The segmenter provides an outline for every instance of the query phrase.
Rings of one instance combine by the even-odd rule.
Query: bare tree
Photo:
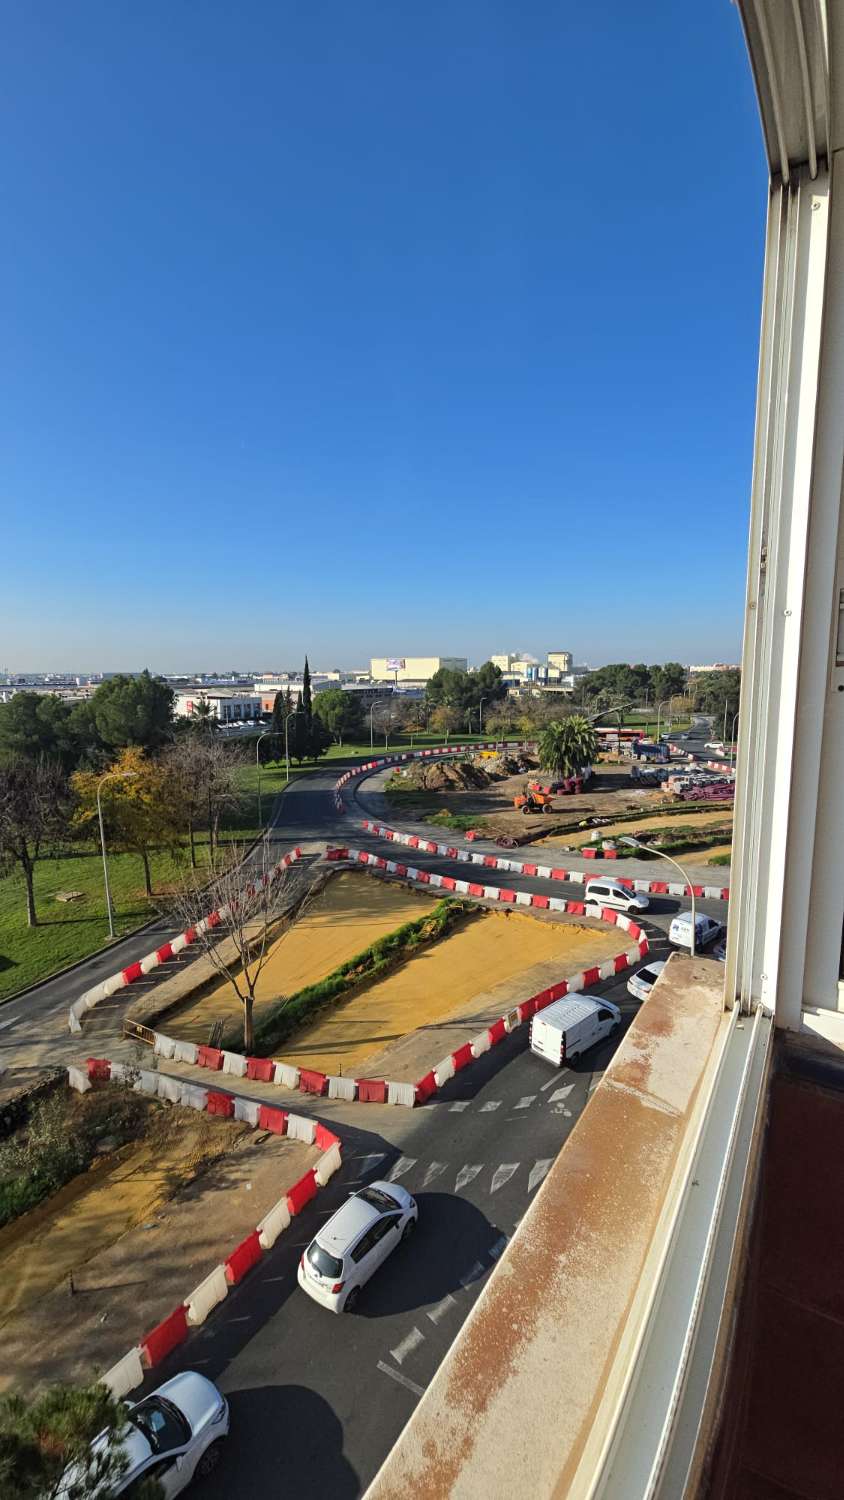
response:
[[[201,890],[185,881],[174,894],[173,900],[177,919],[196,931],[198,943],[214,967],[230,986],[243,1009],[243,1043],[245,1053],[250,1053],[254,1045],[253,1011],[257,983],[270,954],[271,944],[283,918],[291,912],[301,888],[296,869],[272,864],[265,838],[250,861],[248,871],[239,860],[217,875],[211,886]],[[217,914],[210,923],[206,920],[209,912]]]
[[[189,835],[191,866],[196,869],[195,832],[204,823],[208,829],[210,863],[214,867],[220,820],[224,813],[237,807],[244,797],[240,773],[246,762],[242,747],[229,745],[216,738],[192,734],[176,742],[165,754],[163,762],[172,779],[173,789],[172,796],[181,808],[182,826]]]
[[[35,863],[45,843],[57,840],[66,832],[69,812],[67,779],[60,766],[45,759],[34,761],[14,760],[0,768],[0,858],[4,863],[20,865],[25,881],[28,925],[33,928],[38,922],[34,891],[34,873]]]

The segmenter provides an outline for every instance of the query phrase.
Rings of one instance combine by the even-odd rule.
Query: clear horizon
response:
[[[8,19],[6,88],[1,103],[6,231],[0,253],[5,356],[0,421],[5,556],[0,655],[14,671],[80,670],[57,662],[136,662],[333,659],[360,666],[372,655],[460,653],[477,662],[512,639],[562,644],[582,661],[645,660],[735,660],[740,656],[767,180],[750,72],[735,7],[611,4],[598,17],[576,6],[465,4],[412,14],[375,5],[282,11],[260,0],[243,17],[216,0],[196,12],[155,1],[133,13],[90,0],[72,11],[52,0]]]

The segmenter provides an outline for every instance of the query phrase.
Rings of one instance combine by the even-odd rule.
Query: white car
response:
[[[613,909],[635,914],[647,910],[649,906],[648,898],[640,893],[634,891],[616,881],[609,879],[593,878],[587,882],[585,889],[585,901]]]
[[[724,931],[723,924],[705,914],[697,912],[695,920],[695,946],[696,952],[716,941]],[[672,919],[669,929],[669,942],[675,946],[690,950],[692,927],[690,909],[680,913]]]
[[[197,1372],[187,1371],[177,1375],[128,1410],[128,1427],[122,1439],[122,1447],[128,1463],[124,1473],[107,1491],[116,1497],[123,1495],[141,1479],[157,1479],[167,1500],[182,1493],[194,1477],[204,1477],[215,1468],[221,1453],[220,1443],[229,1433],[229,1408],[227,1400],[210,1381]],[[56,1500],[75,1492],[75,1486],[85,1479],[81,1465],[74,1465],[63,1477]],[[93,1443],[93,1451],[104,1449],[110,1438],[104,1433]]]
[[[395,1247],[411,1236],[418,1218],[418,1207],[413,1197],[400,1184],[382,1181],[368,1185],[353,1195],[319,1231],[301,1258],[298,1269],[298,1284],[314,1300],[335,1313],[352,1311],[362,1288]]]
[[[628,980],[627,987],[628,992],[637,999],[643,1001],[647,999],[665,966],[666,961],[657,960],[643,966]]]

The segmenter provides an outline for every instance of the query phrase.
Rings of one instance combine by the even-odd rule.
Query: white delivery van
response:
[[[531,1021],[530,1032],[530,1047],[533,1052],[559,1067],[616,1031],[622,1021],[618,1006],[603,998],[574,994],[566,997],[535,1014]]]
[[[697,912],[695,919],[695,948],[700,951],[721,936],[724,930],[723,924],[705,914]],[[690,910],[686,910],[673,917],[669,927],[669,941],[672,945],[690,950],[692,925]]]

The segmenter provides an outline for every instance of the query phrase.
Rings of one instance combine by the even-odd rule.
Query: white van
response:
[[[697,952],[713,942],[724,932],[723,924],[703,913],[696,912],[695,921],[695,947]],[[672,919],[669,929],[669,941],[672,945],[691,950],[691,911],[687,910],[680,913]]]
[[[621,1021],[621,1012],[615,1004],[601,997],[595,998],[578,994],[568,996],[535,1014],[531,1021],[530,1032],[530,1050],[558,1067],[571,1060],[616,1031]]]
[[[585,901],[629,913],[643,912],[649,908],[649,902],[646,896],[630,889],[619,882],[607,877],[598,877],[588,880],[585,889]]]

